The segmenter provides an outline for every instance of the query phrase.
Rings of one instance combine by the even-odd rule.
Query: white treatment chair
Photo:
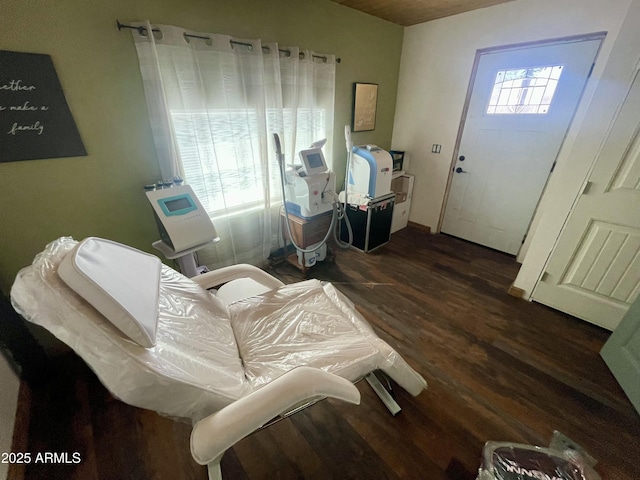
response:
[[[366,377],[375,385],[372,372],[381,370],[412,395],[418,395],[427,384],[389,345],[379,338],[349,300],[330,284],[312,280],[286,285],[260,269],[247,265],[228,267],[189,279],[163,264],[156,257],[111,241],[92,237],[79,242],[65,236],[49,244],[29,266],[19,271],[11,291],[12,306],[27,320],[44,327],[69,346],[90,366],[107,389],[116,397],[129,404],[192,422],[191,451],[197,463],[208,466],[210,478],[221,478],[220,461],[224,452],[244,437],[275,419],[328,396],[358,405],[361,395],[352,383]]]

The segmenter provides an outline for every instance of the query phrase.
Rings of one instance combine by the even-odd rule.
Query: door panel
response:
[[[600,45],[601,38],[485,53],[480,56],[463,130],[441,230],[446,233],[513,254],[518,252],[549,174],[581,96],[583,88]],[[523,113],[535,108],[528,104],[529,100],[551,97],[544,92],[552,92],[556,88],[550,106],[539,107],[546,113]],[[536,77],[546,68],[548,72],[553,65],[555,69],[557,80]],[[496,101],[514,104],[498,107],[491,106]],[[491,113],[498,108],[512,113]]]
[[[640,414],[640,298],[638,298],[629,309],[621,322],[604,346],[600,353],[636,409]]]
[[[640,81],[637,75],[596,160],[584,192],[579,198],[565,226],[551,255],[543,277],[533,292],[533,299],[611,330],[615,328],[640,291],[640,114]]]

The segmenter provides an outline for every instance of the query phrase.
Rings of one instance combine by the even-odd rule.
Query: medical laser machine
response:
[[[340,199],[348,204],[345,209],[345,219],[349,220],[352,228],[349,234],[353,247],[366,253],[382,246],[390,240],[393,211],[395,200],[395,195],[391,189],[391,185],[393,166],[393,159],[388,152],[374,145],[366,145],[353,147],[348,175],[348,196],[346,191],[340,193]],[[345,240],[347,236],[346,227],[341,229],[341,239]],[[345,226],[344,221],[340,227]]]
[[[372,199],[391,193],[391,185],[393,166],[393,160],[390,153],[374,145],[354,146],[349,175],[349,194],[360,194]]]
[[[308,246],[297,245],[291,232],[289,221],[285,222],[288,234],[297,252],[299,266],[310,267],[325,259],[327,254],[327,241],[332,234],[338,245],[343,245],[338,238],[336,231],[337,219],[344,217],[344,211],[341,207],[335,190],[336,186],[335,173],[328,168],[322,149],[326,142],[326,139],[315,142],[307,149],[301,150],[299,154],[300,164],[285,165],[280,140],[278,134],[274,134],[274,142],[281,173],[283,201],[286,219],[291,215],[307,220],[332,212],[331,223],[323,239],[315,244]]]
[[[335,173],[329,170],[322,149],[326,142],[326,138],[313,144],[309,149],[302,150],[298,153],[302,165],[289,165],[285,172],[285,184],[286,196],[285,200],[288,213],[304,219],[308,219],[333,210],[335,187]]]
[[[189,277],[197,275],[198,271],[193,253],[210,243],[220,240],[208,214],[189,185],[170,187],[146,192],[147,197],[152,205],[161,240],[153,243],[153,247],[159,250],[169,259],[177,259],[182,273]]]

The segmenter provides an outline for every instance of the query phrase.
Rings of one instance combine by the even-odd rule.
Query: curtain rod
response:
[[[140,35],[145,37],[147,28],[143,26],[136,26],[123,24],[117,20],[117,27],[120,32],[124,28],[137,30]],[[249,50],[253,49],[253,44],[245,42],[230,40],[231,47],[235,45],[247,47]],[[185,32],[184,35],[185,38],[193,38],[211,41],[210,37],[201,36],[189,34]],[[328,57],[320,55],[312,55],[313,59],[317,59],[322,60],[326,63]],[[284,49],[277,49],[282,53],[286,54],[287,56],[291,56],[291,51]],[[263,50],[269,51],[269,46],[262,46]],[[161,33],[160,29],[152,29],[152,32],[156,32]],[[299,56],[304,59],[304,53],[300,51]],[[341,59],[336,57],[336,63],[341,63]]]

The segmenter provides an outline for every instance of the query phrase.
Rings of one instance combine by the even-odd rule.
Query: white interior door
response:
[[[463,130],[441,230],[446,233],[515,255],[522,243],[537,204],[578,103],[601,42],[602,38],[590,38],[561,43],[484,53],[480,56]]]
[[[600,353],[608,366],[636,409],[640,414],[640,298],[638,298],[629,309],[616,329],[605,344]]]
[[[579,198],[562,231],[545,269],[545,273],[533,292],[532,299],[611,330],[615,328],[640,291],[640,77],[637,75],[599,153],[583,193]]]

